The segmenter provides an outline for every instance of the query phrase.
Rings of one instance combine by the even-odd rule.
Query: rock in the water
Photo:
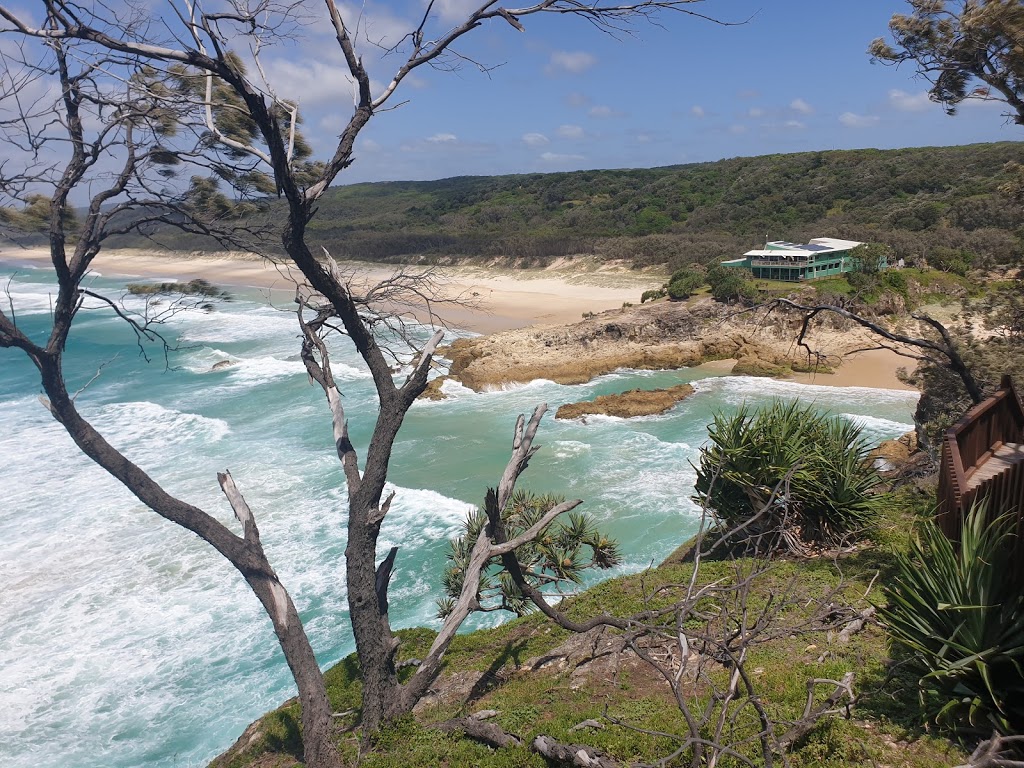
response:
[[[221,370],[236,365],[233,361],[224,359],[217,362],[212,366],[211,370],[214,371]]]
[[[433,400],[440,400],[447,399],[448,396],[443,392],[442,387],[444,383],[450,377],[444,376],[440,376],[430,381],[423,392],[419,396],[420,399]]]
[[[681,400],[693,393],[693,387],[687,383],[666,389],[644,390],[637,389],[618,394],[598,396],[594,401],[586,401],[562,405],[556,412],[556,419],[572,419],[591,414],[600,414],[626,418],[659,414],[665,412]]]

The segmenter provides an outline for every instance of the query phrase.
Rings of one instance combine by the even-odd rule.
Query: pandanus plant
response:
[[[893,642],[907,652],[909,666],[918,677],[921,700],[928,718],[968,738],[987,737],[994,731],[1007,736],[1024,733],[1024,590],[1015,561],[1022,553],[1015,536],[1016,516],[1009,513],[991,520],[984,504],[975,504],[962,521],[959,552],[932,521],[923,522],[907,553],[897,554],[898,576],[884,589],[888,604],[878,610]]]

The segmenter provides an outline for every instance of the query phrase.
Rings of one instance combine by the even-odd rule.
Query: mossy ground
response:
[[[649,733],[682,734],[681,715],[667,688],[645,664],[624,667],[616,676],[590,679],[583,686],[562,666],[526,670],[526,661],[546,655],[570,637],[536,614],[494,628],[457,636],[446,658],[448,669],[484,673],[467,698],[431,706],[388,727],[375,738],[373,748],[359,762],[368,768],[427,766],[485,766],[489,767],[546,766],[545,761],[524,747],[493,750],[459,736],[432,731],[431,723],[486,709],[497,709],[496,723],[528,741],[541,734],[598,748],[623,761],[653,761],[674,751],[674,740]],[[809,678],[838,679],[853,670],[858,701],[849,718],[839,715],[825,719],[796,744],[789,757],[795,767],[899,765],[918,768],[958,764],[965,757],[957,745],[924,729],[917,703],[916,681],[903,676],[892,662],[883,629],[871,623],[847,644],[834,643],[827,632],[787,632],[757,648],[747,663],[764,704],[780,722],[798,717],[806,700]],[[868,540],[838,560],[830,557],[778,561],[758,581],[750,602],[755,610],[786,592],[794,599],[779,620],[798,623],[802,605],[835,591],[834,600],[859,609],[882,599],[880,589],[894,567],[892,552],[906,546],[915,520],[930,513],[931,494],[903,490],[882,512]],[[685,584],[693,571],[682,547],[660,567],[600,584],[562,604],[577,619],[603,612],[622,615],[673,603],[674,585]],[[297,704],[291,703],[265,716],[247,747],[213,763],[219,768],[280,768],[302,764]],[[359,677],[355,657],[348,657],[325,674],[334,711],[348,714],[339,718],[339,744],[353,760],[358,752]],[[400,659],[422,657],[434,634],[430,629],[403,630]],[[703,562],[699,578],[704,582],[731,578],[737,568],[750,568],[750,561]],[[604,722],[604,728],[570,729],[588,719]],[[736,728],[755,732],[752,719],[739,717]],[[698,686],[690,694],[697,703],[705,692]],[[610,719],[642,728],[647,732],[610,723]],[[745,747],[756,757],[756,744]]]

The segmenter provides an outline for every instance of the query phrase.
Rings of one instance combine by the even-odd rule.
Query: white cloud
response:
[[[757,107],[753,107],[748,110],[748,116],[752,118],[760,118],[765,116],[765,110],[761,108]]]
[[[730,134],[736,135],[740,135],[746,133],[747,127],[743,125],[734,124],[734,125],[729,126],[728,130]]]
[[[578,92],[570,92],[566,98],[566,103],[571,107],[579,108],[588,104],[590,100],[586,95]]]
[[[559,163],[570,161],[581,161],[585,159],[584,156],[576,154],[565,154],[549,152],[545,152],[540,155],[540,158],[546,162]]]
[[[799,114],[808,115],[813,114],[814,109],[808,102],[801,98],[795,98],[790,104],[790,108]]]
[[[788,120],[782,125],[786,128],[798,130],[802,130],[806,127],[804,123],[798,120]]]
[[[923,92],[915,94],[908,93],[899,89],[891,89],[888,93],[888,102],[890,106],[899,111],[910,112],[919,112],[929,110],[933,105],[928,96],[927,92]]]
[[[694,105],[690,111],[691,115],[699,119],[703,119],[706,115],[706,111],[702,106],[698,105]]]
[[[649,135],[645,134],[638,134],[635,138],[638,143],[642,144],[646,144],[651,143],[652,139]]]
[[[379,152],[382,146],[377,142],[369,138],[359,140],[359,147],[362,151],[369,152]]]
[[[433,143],[456,143],[458,139],[456,135],[451,133],[440,133],[427,138],[426,141]]]
[[[588,116],[596,118],[605,118],[618,117],[622,116],[622,113],[606,105],[595,105],[588,110]]]
[[[479,0],[437,0],[434,5],[442,20],[449,21],[463,20],[467,17],[480,6]]]
[[[538,147],[546,145],[550,143],[549,139],[544,134],[535,132],[531,132],[523,135],[522,140],[527,146],[534,147]]]
[[[581,126],[569,124],[562,124],[557,130],[558,137],[575,140],[584,138],[585,132]]]
[[[556,51],[551,54],[547,70],[549,74],[561,73],[580,74],[588,70],[597,63],[597,58],[592,54],[581,51],[572,52],[562,51]]]
[[[860,115],[850,112],[844,112],[838,119],[843,126],[853,128],[865,128],[872,127],[878,123],[880,118],[872,115]]]
[[[302,106],[327,102],[351,102],[356,88],[351,78],[339,68],[320,60],[293,60],[277,58],[265,62],[265,69],[271,82],[279,87],[279,92],[296,101]],[[287,82],[287,88],[282,87]]]

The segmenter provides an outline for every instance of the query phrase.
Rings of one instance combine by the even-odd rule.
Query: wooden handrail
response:
[[[945,441],[955,440],[957,450],[953,453],[959,457],[960,468],[965,476],[984,454],[1000,443],[1019,442],[1024,434],[1024,409],[1009,377],[1004,375],[1000,391],[970,409],[967,414],[947,431]]]
[[[1003,376],[998,393],[971,408],[964,417],[946,431],[943,438],[939,489],[940,521],[947,534],[958,534],[959,519],[969,502],[967,490],[969,477],[982,457],[1002,443],[1024,441],[1024,407],[1009,376]]]

